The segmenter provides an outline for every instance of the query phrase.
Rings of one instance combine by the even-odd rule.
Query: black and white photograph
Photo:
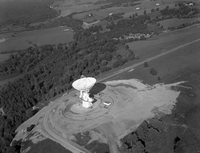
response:
[[[200,0],[0,0],[0,153],[200,153]]]

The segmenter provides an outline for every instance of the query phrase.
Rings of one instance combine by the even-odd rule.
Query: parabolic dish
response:
[[[73,88],[75,88],[75,89],[80,91],[83,90],[88,90],[93,87],[96,82],[96,79],[92,77],[84,77],[86,78],[81,78],[77,80],[72,83]]]

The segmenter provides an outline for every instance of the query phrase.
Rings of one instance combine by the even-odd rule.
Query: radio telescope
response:
[[[96,79],[92,77],[83,77],[77,80],[72,83],[73,88],[77,89],[76,90],[80,91],[80,94],[79,98],[81,99],[82,103],[82,107],[87,108],[91,107],[92,105],[92,103],[94,99],[89,97],[89,90],[93,87],[96,82]]]

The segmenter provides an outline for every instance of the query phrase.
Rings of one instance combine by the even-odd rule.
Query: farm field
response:
[[[155,36],[148,40],[142,41],[137,41],[128,43],[129,46],[135,53],[141,59],[160,53],[165,52],[165,51],[180,45],[194,40],[200,38],[200,25],[195,25],[190,27],[174,31],[160,34],[159,36]]]
[[[176,74],[180,73],[180,74],[186,71],[193,70],[199,68],[200,62],[200,60],[198,60],[200,56],[200,52],[198,51],[200,46],[200,42],[196,42],[192,44],[185,47],[181,48],[174,52],[161,57],[156,59],[149,62],[148,63],[149,66],[145,69],[143,64],[139,66],[132,71],[129,71],[129,70],[114,77],[110,78],[111,80],[114,79],[126,79],[135,78],[143,80],[147,83],[149,84],[153,84],[159,82],[158,77],[159,76],[163,82],[164,82],[168,83],[174,79],[177,79],[181,76]],[[150,72],[150,68],[155,68],[158,73],[156,76],[151,75]],[[154,46],[155,51],[156,50],[156,46]]]
[[[70,42],[73,38],[73,31],[68,28],[69,27],[63,26],[65,27],[58,27],[46,29],[30,31],[27,31],[18,33],[14,33],[0,34],[0,38],[4,38],[7,40],[1,43],[0,44],[0,51],[3,52],[15,50],[18,50],[27,48],[33,45],[39,45],[37,46],[48,44],[52,44],[65,43]]]
[[[92,9],[96,9],[102,6],[101,4],[97,5],[94,4],[99,0],[90,0],[80,1],[68,0],[64,0],[62,1],[55,1],[52,5],[53,8],[57,10],[60,10],[61,12],[60,16],[66,16],[72,13],[77,12],[87,11]]]
[[[175,18],[171,19],[167,19],[159,22],[164,28],[165,29],[169,28],[170,27],[175,27],[180,25],[185,24],[193,23],[194,21],[198,21],[199,23],[200,19],[199,17],[196,18],[179,19]]]
[[[108,16],[111,13],[116,14],[121,13],[125,13],[132,12],[133,14],[133,7],[129,6],[128,7],[118,6],[120,7],[115,6],[117,7],[113,7],[102,9],[92,10],[88,12],[79,13],[74,15],[73,14],[73,18],[85,21],[85,17],[87,20],[86,16],[90,13],[94,14],[93,15],[93,19],[94,18],[97,20],[101,20]]]
[[[56,10],[60,10],[61,12],[61,16],[65,16],[74,13],[76,13],[72,16],[76,19],[86,20],[85,19],[85,17],[90,13],[94,14],[93,18],[97,20],[103,19],[103,18],[107,17],[109,13],[124,13],[124,17],[128,17],[134,13],[143,14],[145,9],[147,12],[151,12],[151,9],[155,9],[158,8],[162,9],[166,7],[166,6],[173,7],[174,7],[174,2],[161,0],[152,1],[150,0],[139,0],[123,2],[117,1],[108,0],[108,1],[97,0],[93,1],[89,0],[82,2],[84,1],[71,1],[64,0],[62,1],[54,2],[53,6]],[[159,3],[159,6],[156,6],[156,3]]]

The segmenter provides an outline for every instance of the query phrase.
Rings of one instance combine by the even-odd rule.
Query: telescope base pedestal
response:
[[[82,101],[82,107],[87,108],[89,108],[93,105],[92,102],[90,102]]]

